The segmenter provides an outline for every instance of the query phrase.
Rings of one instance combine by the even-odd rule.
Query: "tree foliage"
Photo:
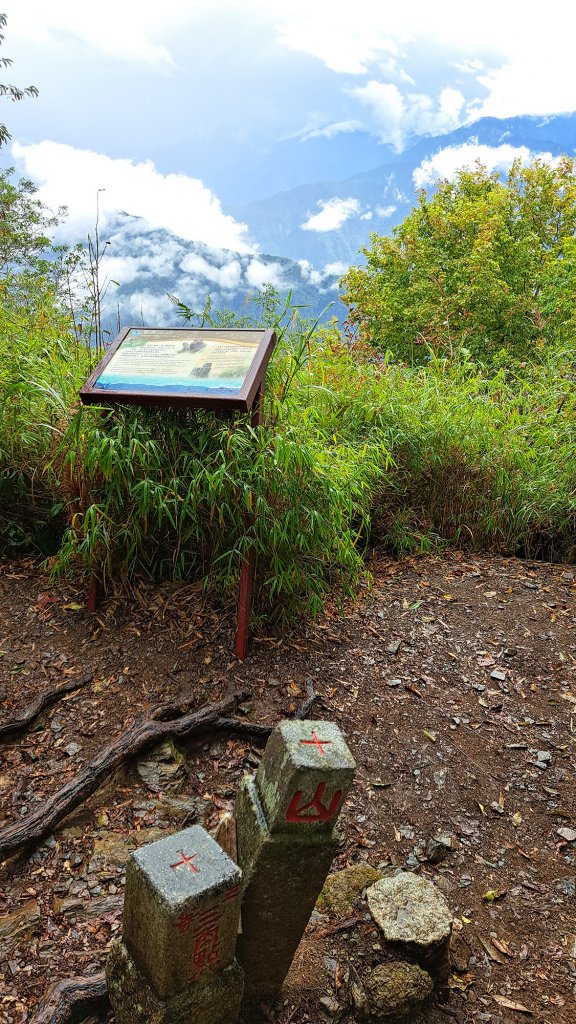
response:
[[[571,344],[575,328],[576,264],[576,165],[574,159],[564,158],[555,166],[537,159],[529,167],[514,163],[505,182],[478,162],[473,169],[460,170],[454,181],[440,181],[431,197],[424,189],[419,193],[418,204],[390,237],[371,236],[371,246],[365,250],[367,267],[352,268],[343,279],[344,301],[350,306],[349,321],[362,339],[399,357],[418,362],[427,356],[430,348],[436,353],[453,354],[464,348],[480,359],[490,359],[500,352],[522,359],[534,357],[542,347]]]
[[[45,272],[48,268],[46,253],[52,248],[51,231],[58,223],[63,211],[58,211],[58,215],[52,215],[36,196],[37,189],[34,183],[24,178],[14,180],[14,168],[0,171],[0,271],[2,275],[34,271]]]
[[[27,97],[34,97],[38,95],[38,89],[31,85],[25,88],[21,88],[12,84],[0,84],[0,96],[7,97],[13,101],[19,101]],[[0,146],[6,143],[12,137],[4,124],[0,123]],[[5,36],[2,30],[6,27],[7,22],[7,18],[4,13],[0,13],[0,46],[4,41]],[[5,57],[0,57],[0,68],[9,68],[12,64],[12,59]]]

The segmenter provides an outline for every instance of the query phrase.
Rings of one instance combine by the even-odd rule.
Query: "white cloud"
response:
[[[8,14],[10,35],[47,46],[51,44],[58,46],[80,44],[114,57],[123,62],[135,62],[150,65],[172,65],[172,60],[168,48],[157,37],[166,25],[178,20],[184,6],[183,0],[164,0],[161,6],[149,0],[139,0],[137,8],[120,0],[99,0],[97,8],[71,0],[4,0],[3,9]]]
[[[280,25],[278,38],[285,46],[316,58],[329,68],[355,76],[368,75],[383,91],[377,106],[384,106],[385,117],[376,123],[386,139],[401,149],[407,134],[394,116],[395,96],[386,94],[395,82],[402,86],[403,116],[408,118],[416,132],[437,133],[451,128],[450,117],[463,124],[479,116],[509,117],[525,114],[549,114],[576,111],[576,76],[574,72],[574,40],[576,36],[576,6],[563,0],[550,0],[542,17],[529,17],[521,0],[484,0],[481,10],[459,0],[443,0],[442,5],[432,5],[426,0],[413,0],[408,4],[374,4],[372,0],[355,0],[353,19],[349,3],[342,0],[293,0]],[[418,53],[420,82],[433,68],[440,71],[444,88],[458,93],[454,72],[467,76],[468,101],[465,107],[458,96],[431,103],[425,87],[411,97],[403,86],[410,82],[404,66]],[[471,89],[477,90],[475,100],[470,97]],[[420,58],[424,46],[428,58]]]
[[[102,270],[104,277],[117,282],[122,285],[126,285],[130,283],[143,273],[146,260],[141,257],[122,256],[110,257],[106,256],[102,263]]]
[[[554,62],[542,47],[529,47],[502,65],[478,75],[477,82],[488,91],[488,97],[475,105],[475,116],[493,116],[501,118],[526,114],[543,115],[553,113],[566,113],[576,111],[576,78],[574,74],[573,36],[566,29],[559,26]]]
[[[385,207],[381,206],[377,206],[375,210],[376,214],[381,217],[386,218],[392,216],[397,209],[397,205],[389,205]]]
[[[345,273],[348,268],[348,264],[341,261],[334,261],[336,262],[329,263],[324,266],[323,271],[325,275],[341,275]]]
[[[315,127],[306,128],[296,133],[293,137],[299,138],[304,142],[314,138],[332,138],[338,134],[343,133],[349,133],[366,128],[361,121],[353,119],[349,120],[331,123]]]
[[[484,69],[483,61],[479,59],[466,59],[462,61],[454,64],[455,68],[462,73],[467,74],[476,74],[480,72]]]
[[[219,267],[208,263],[202,256],[195,254],[187,254],[182,260],[180,265],[182,270],[192,275],[201,277],[216,284],[223,289],[236,289],[240,284],[242,268],[239,260],[233,260]]]
[[[265,263],[257,259],[252,259],[248,265],[245,272],[246,280],[250,286],[258,289],[262,288],[264,284],[269,284],[275,287],[280,287],[283,283],[283,275],[282,266],[277,263]]]
[[[526,146],[516,147],[506,144],[495,147],[473,143],[467,143],[458,146],[445,148],[424,161],[413,171],[413,179],[416,188],[421,188],[440,179],[452,179],[461,168],[472,168],[476,161],[480,161],[489,171],[509,169],[516,158],[526,164],[536,157],[553,163],[553,159],[550,153],[532,153]]]
[[[320,208],[320,212],[316,214],[309,214],[308,219],[300,225],[302,230],[323,232],[339,229],[350,217],[359,213],[360,209],[359,200],[352,198],[344,199],[335,197],[329,200],[320,200],[317,204]]]
[[[298,263],[300,267],[303,279],[319,290],[324,292],[338,288],[338,281],[332,281],[334,277],[340,278],[348,269],[349,265],[341,261],[336,261],[327,264],[321,269],[317,269],[307,260],[299,260]]]
[[[145,291],[139,294],[133,294],[122,300],[123,320],[131,319],[132,324],[137,325],[153,326],[164,323],[173,317],[173,307],[166,295],[159,295]]]
[[[113,159],[104,155],[48,141],[30,145],[13,144],[12,153],[27,175],[39,185],[38,198],[52,209],[66,203],[69,211],[68,223],[64,229],[69,237],[78,237],[93,228],[97,196],[104,224],[107,216],[116,211],[122,211],[146,219],[152,226],[165,228],[180,237],[242,252],[254,251],[254,246],[249,243],[246,226],[223,212],[218,198],[198,179],[181,174],[161,175],[151,161],[136,163],[126,159]]]
[[[399,152],[403,148],[406,138],[413,134],[441,134],[456,128],[462,121],[465,99],[461,91],[451,88],[446,88],[441,91],[436,102],[430,97],[422,93],[409,93],[404,96],[397,85],[371,80],[366,85],[348,90],[350,94],[370,109],[382,142],[392,144]]]
[[[351,18],[349,12],[346,21],[338,17],[338,11],[324,12],[318,18],[318,10],[308,5],[304,13],[287,19],[279,26],[278,35],[279,41],[288,48],[320,58],[330,70],[350,74],[366,74],[368,65],[380,52],[395,55],[398,51],[398,43],[385,30],[368,33],[357,17]],[[319,25],[320,17],[323,22]]]

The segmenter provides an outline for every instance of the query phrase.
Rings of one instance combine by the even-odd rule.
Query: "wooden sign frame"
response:
[[[128,327],[121,331],[112,343],[80,391],[81,401],[85,404],[135,404],[143,406],[154,406],[249,411],[252,407],[262,385],[269,360],[276,342],[276,336],[273,330],[242,329],[152,328]],[[183,342],[189,341],[196,342],[199,336],[209,342],[242,341],[242,336],[261,334],[261,338],[240,388],[195,387],[193,382],[184,386],[175,385],[169,389],[159,386],[140,389],[136,386],[119,388],[98,386],[98,382],[131,331],[141,335],[150,334],[150,341],[154,341],[153,334],[167,334]]]

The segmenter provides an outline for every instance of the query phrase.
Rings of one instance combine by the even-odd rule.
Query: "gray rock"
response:
[[[340,1005],[336,999],[332,996],[322,996],[319,1001],[322,1006],[323,1006],[330,1016],[334,1016],[338,1013],[340,1009]]]
[[[438,985],[443,987],[449,975],[449,948],[452,925],[452,918],[445,898],[432,883],[421,877],[405,871],[400,875],[378,881],[367,890],[367,898],[370,911],[388,943],[404,948],[409,959],[416,959],[419,964],[432,975]]]
[[[169,814],[177,818],[183,824],[191,824],[196,822],[203,823],[208,806],[208,802],[199,797],[168,795],[162,795],[154,804],[160,815],[165,815]]]
[[[553,883],[556,889],[566,895],[576,897],[576,876],[572,876],[557,880]]]
[[[434,864],[439,863],[445,859],[452,850],[452,838],[449,834],[441,833],[429,839],[426,848],[426,858],[429,862]]]
[[[136,766],[137,773],[148,788],[153,792],[166,791],[175,791],[182,785],[185,779],[185,756],[172,741],[168,741],[155,748],[151,753],[138,759]]]
[[[552,754],[548,751],[538,750],[536,756],[538,761],[546,764],[551,762],[552,758]]]
[[[372,1020],[394,1024],[409,1020],[413,1022],[423,1004],[433,992],[433,983],[430,975],[416,965],[402,962],[379,965],[364,979],[370,1002]]]

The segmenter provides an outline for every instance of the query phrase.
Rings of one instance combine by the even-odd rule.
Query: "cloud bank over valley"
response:
[[[26,145],[16,142],[12,146],[12,153],[18,168],[38,184],[38,198],[50,208],[67,207],[68,214],[60,232],[64,237],[77,238],[94,227],[97,203],[104,226],[110,215],[121,210],[143,218],[153,227],[162,227],[179,237],[242,252],[255,251],[257,247],[249,239],[247,226],[224,213],[219,199],[199,180],[183,174],[163,174],[157,171],[152,161],[137,163],[127,159],[113,159],[105,155],[49,141]]]

